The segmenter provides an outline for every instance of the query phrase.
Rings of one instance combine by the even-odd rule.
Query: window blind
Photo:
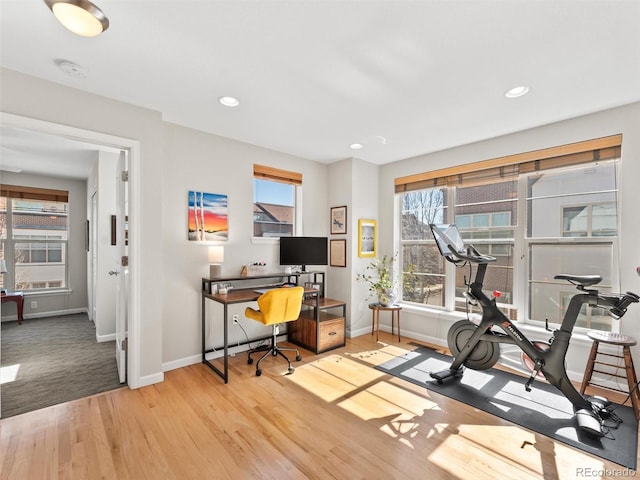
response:
[[[68,203],[68,191],[34,187],[20,186],[1,184],[0,187],[0,196],[11,198],[34,200],[57,202],[64,202]]]
[[[302,185],[302,174],[300,173],[284,170],[266,166],[254,164],[254,177],[296,185]]]
[[[401,177],[394,179],[396,193],[439,187],[462,185],[477,185],[485,183],[495,182],[501,178],[507,179],[515,177],[520,174],[614,159],[620,157],[621,149],[622,135],[620,134],[581,142],[481,161],[453,167]]]

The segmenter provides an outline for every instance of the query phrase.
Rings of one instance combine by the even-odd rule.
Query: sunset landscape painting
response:
[[[228,200],[227,195],[207,193],[194,191],[189,191],[188,206],[188,239],[191,241],[219,241],[228,239]]]

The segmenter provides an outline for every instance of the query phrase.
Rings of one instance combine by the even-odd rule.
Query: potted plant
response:
[[[384,306],[392,305],[396,299],[397,293],[397,284],[394,272],[394,264],[398,254],[391,256],[385,254],[382,259],[378,258],[374,259],[366,268],[364,273],[356,275],[357,281],[364,281],[368,283],[369,287],[370,296],[376,296],[380,304]]]

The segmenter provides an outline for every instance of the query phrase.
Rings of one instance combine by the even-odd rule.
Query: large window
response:
[[[61,288],[67,286],[68,206],[67,192],[2,185],[2,196],[0,196],[0,256],[6,261],[7,272],[3,277],[3,287],[12,290],[43,290]]]
[[[440,172],[428,179],[412,177],[410,181],[396,182],[396,191],[400,196],[402,225],[400,236],[403,270],[407,271],[402,300],[410,303],[441,307],[451,310],[468,309],[463,293],[472,279],[468,268],[458,268],[441,258],[429,229],[428,223],[456,223],[464,239],[482,253],[497,258],[488,268],[484,284],[485,291],[500,290],[498,305],[510,319],[536,323],[560,323],[570,299],[577,291],[572,285],[553,279],[559,273],[602,275],[603,279],[597,288],[606,293],[618,285],[617,264],[618,235],[617,166],[619,158],[619,137],[606,137],[601,148],[592,148],[592,141],[582,148],[576,143],[576,152],[566,152],[567,146],[563,146],[563,155],[555,156],[544,150],[540,160],[531,152],[523,161],[495,167],[495,160],[489,169],[472,168],[447,175]],[[584,306],[576,327],[613,330],[612,322],[603,309]]]
[[[297,173],[254,164],[254,194],[253,213],[254,237],[272,237],[293,236],[297,234],[296,225],[299,190],[302,183],[302,175]]]

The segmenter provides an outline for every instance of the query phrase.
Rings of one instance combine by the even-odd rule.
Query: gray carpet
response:
[[[0,361],[2,368],[19,365],[15,381],[2,384],[0,388],[1,414],[5,418],[121,387],[118,377],[115,356],[115,341],[96,343],[94,326],[85,313],[63,316],[24,320],[21,326],[14,322],[3,322],[1,329],[1,340]]]
[[[638,423],[635,418],[632,408],[625,406],[617,406],[615,413],[623,420],[617,429],[611,429],[604,438],[593,438],[580,432],[574,419],[572,405],[554,386],[538,381],[534,382],[531,393],[523,388],[527,378],[495,369],[480,371],[465,369],[463,377],[458,380],[449,380],[440,385],[428,374],[446,369],[451,364],[452,358],[438,353],[425,347],[419,347],[414,351],[404,354],[375,368],[464,403],[559,441],[631,469],[636,470],[638,443]]]

